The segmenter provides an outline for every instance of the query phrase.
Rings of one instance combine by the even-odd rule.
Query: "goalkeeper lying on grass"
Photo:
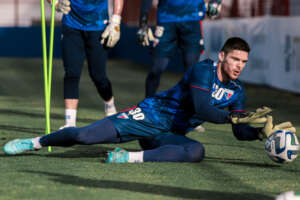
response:
[[[273,131],[272,119],[265,117],[272,110],[266,107],[261,108],[251,113],[244,112],[245,93],[241,82],[237,79],[245,66],[248,59],[248,54],[250,49],[247,43],[241,38],[231,38],[226,41],[218,56],[220,60],[216,63],[209,59],[198,63],[191,67],[177,85],[170,89],[145,99],[136,106],[128,110],[100,120],[90,125],[79,128],[72,127],[63,129],[48,135],[40,137],[28,139],[19,139],[8,142],[4,147],[5,153],[13,155],[22,153],[29,150],[37,150],[47,146],[61,146],[65,147],[80,144],[88,145],[92,144],[113,143],[121,143],[139,139],[143,151],[137,152],[131,152],[118,148],[108,154],[107,162],[111,163],[114,162],[120,163],[125,162],[198,162],[205,158],[205,150],[202,144],[185,136],[190,130],[206,121],[214,123],[231,123],[232,127],[233,133],[238,140],[253,140],[262,139],[263,135]],[[267,125],[260,128],[255,128],[250,126],[251,123],[261,123]],[[293,129],[292,124],[279,125],[281,129]],[[228,107],[228,111],[222,108]]]

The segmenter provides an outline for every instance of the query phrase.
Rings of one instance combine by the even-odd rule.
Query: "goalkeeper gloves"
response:
[[[284,122],[274,126],[273,123],[273,117],[271,116],[267,116],[267,120],[264,127],[262,128],[261,129],[259,135],[260,138],[264,138],[267,137],[267,138],[273,133],[278,130],[282,130],[289,131],[295,134],[296,134],[296,129],[292,124],[291,122]]]
[[[236,124],[245,123],[250,124],[261,123],[265,123],[267,120],[265,116],[267,114],[271,112],[272,110],[273,109],[264,106],[263,108],[259,108],[254,112],[242,112],[244,113],[238,112],[233,112],[228,116],[229,120],[232,124]]]
[[[150,44],[150,42],[155,41],[156,38],[153,35],[153,33],[150,27],[148,27],[147,22],[147,15],[146,13],[142,13],[140,19],[140,27],[137,33],[137,40],[138,44],[139,44],[143,46],[149,46]]]
[[[140,28],[137,33],[137,40],[140,45],[145,46],[149,46],[150,44],[150,42],[155,41],[155,37],[153,35],[151,28],[147,27],[143,27],[145,28]]]
[[[71,9],[70,5],[70,3],[71,5],[70,0],[56,0],[55,3],[55,8],[57,12],[62,12],[63,14],[67,14],[69,13]],[[48,0],[49,3],[52,3],[52,0]]]
[[[117,42],[119,41],[120,37],[120,28],[121,16],[119,15],[114,14],[109,21],[109,23],[105,29],[101,36],[101,44],[105,46],[103,47],[110,47],[108,48],[114,47]]]
[[[221,5],[222,0],[211,0],[210,2],[206,3],[205,2],[207,16],[212,19],[213,19],[217,18],[220,14],[221,13],[222,3]]]

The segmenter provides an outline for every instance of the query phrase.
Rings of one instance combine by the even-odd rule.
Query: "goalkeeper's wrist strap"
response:
[[[255,128],[255,129],[257,133],[258,139],[262,141],[265,137],[266,139],[266,136],[263,132],[263,127],[258,127],[260,128]]]
[[[110,19],[110,23],[119,24],[121,23],[121,16],[116,14],[113,14]]]

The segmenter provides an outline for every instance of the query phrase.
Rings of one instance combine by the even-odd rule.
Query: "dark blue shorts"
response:
[[[201,21],[188,21],[186,22],[177,22],[161,23],[157,24],[154,35],[158,39],[158,43],[154,43],[153,48],[153,52],[154,56],[165,57],[170,57],[176,53],[178,47],[185,52],[202,52],[204,49],[204,43],[203,38]]]
[[[151,117],[144,114],[142,109],[139,107],[134,107],[125,111],[121,112],[109,117],[109,118],[112,122],[118,133],[122,142],[144,138],[154,138],[154,137],[162,134],[166,134],[170,133],[169,128],[158,122],[153,122],[155,121],[151,119]]]

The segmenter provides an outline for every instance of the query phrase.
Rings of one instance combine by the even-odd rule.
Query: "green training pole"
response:
[[[42,38],[43,56],[43,61],[44,79],[44,86],[45,104],[45,113],[46,123],[45,134],[47,134],[50,132],[47,132],[49,128],[47,127],[50,126],[50,120],[48,116],[49,116],[48,106],[48,77],[47,56],[47,49],[46,32],[46,28],[45,11],[45,7],[44,0],[40,0],[41,8],[41,24]]]
[[[55,14],[55,0],[53,0],[52,7],[51,21],[50,34],[50,41],[49,56],[49,60],[48,62],[47,55],[47,51],[46,30],[45,8],[44,0],[40,0],[41,8],[41,22],[42,36],[43,56],[44,81],[45,106],[45,113],[46,123],[45,134],[49,134],[51,132],[50,125],[50,107],[51,91],[52,71],[53,51],[54,30]],[[48,151],[51,152],[51,147],[48,147]]]
[[[48,72],[48,89],[47,94],[48,100],[46,105],[48,106],[47,110],[49,111],[48,114],[48,119],[46,129],[47,127],[47,134],[49,134],[51,132],[50,119],[51,98],[51,93],[52,77],[52,73],[53,55],[54,38],[55,20],[55,8],[56,0],[52,0],[51,16],[50,33],[49,55]],[[48,149],[49,152],[51,152],[51,146],[49,146]]]

